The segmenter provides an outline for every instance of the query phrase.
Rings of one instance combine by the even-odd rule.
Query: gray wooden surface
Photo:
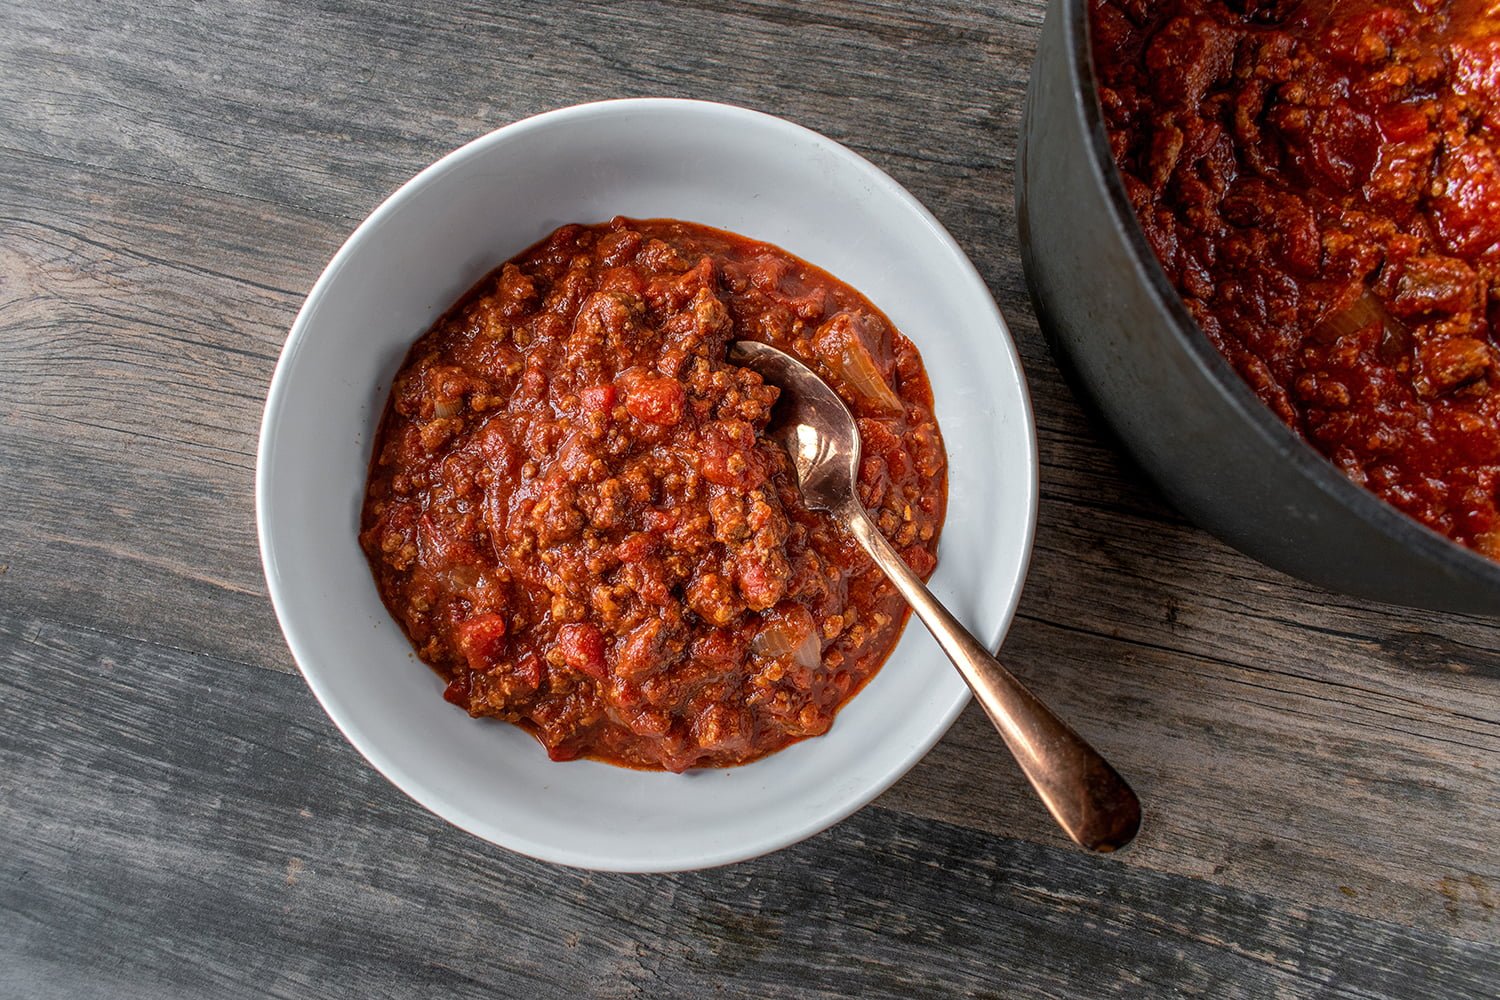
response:
[[[1013,149],[1042,0],[957,3],[267,4],[4,0],[0,27],[0,997],[380,997],[1495,996],[1500,978],[1500,634],[1492,622],[1375,606],[1321,592],[1261,568],[1190,527],[1153,496],[1081,412],[1044,347],[1024,293],[1011,212]],[[1141,840],[1118,858],[1082,857],[1044,822],[982,718],[971,708],[931,756],[868,810],[800,846],[733,868],[663,878],[588,874],[515,857],[441,824],[380,779],[337,734],[296,674],[263,591],[252,518],[253,456],[262,397],[299,300],[345,234],[401,181],[448,149],[514,118],[577,101],[628,95],[688,95],[736,102],[790,117],[860,150],[922,198],[972,256],[1010,320],[1032,382],[1043,466],[1041,523],[1027,591],[1006,658],[1132,778],[1149,809]]]

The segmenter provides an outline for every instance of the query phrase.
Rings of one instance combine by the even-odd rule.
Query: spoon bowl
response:
[[[852,497],[861,458],[861,442],[853,416],[831,386],[796,358],[769,345],[752,341],[735,341],[729,346],[728,359],[732,363],[755,369],[770,383],[784,389],[766,433],[784,446],[796,467],[801,493],[809,508],[833,512]]]

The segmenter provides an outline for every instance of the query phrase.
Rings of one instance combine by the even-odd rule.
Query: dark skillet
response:
[[[1419,524],[1352,482],[1264,407],[1197,328],[1144,239],[1110,154],[1096,93],[1085,0],[1051,0],[1029,89],[1017,168],[1017,207],[1024,266],[1039,319],[1053,346],[1136,461],[1185,515],[1245,553],[1275,568],[1336,591],[1408,606],[1500,616],[1500,566]]]

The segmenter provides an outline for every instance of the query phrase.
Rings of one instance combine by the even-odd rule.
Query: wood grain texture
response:
[[[666,877],[603,875],[560,869],[495,850],[418,811],[358,760],[292,677],[70,627],[21,620],[0,630],[4,685],[0,783],[9,816],[12,849],[0,856],[0,885],[29,906],[10,912],[0,947],[0,985],[34,997],[287,996],[406,997],[435,991],[454,996],[746,997],[1138,997],[1178,991],[1234,998],[1313,992],[1329,997],[1479,995],[1500,977],[1500,956],[1484,945],[1146,870],[1061,847],[1030,844],[876,807],[788,852],[732,868]]]
[[[0,996],[476,995],[729,996],[1461,996],[1494,995],[1500,946],[1500,636],[1493,622],[1371,605],[1291,581],[1218,544],[1163,506],[1076,404],[1034,325],[1016,251],[1010,174],[1042,0],[937,3],[175,4],[59,1],[9,3],[0,22],[0,552]],[[461,142],[529,113],[588,99],[650,94],[722,99],[784,115],[851,145],[912,189],[972,256],[1010,321],[1032,384],[1042,462],[1042,510],[1031,574],[1004,656],[1133,779],[1149,810],[1142,839],[1119,859],[1082,858],[1061,846],[976,710],[873,808],[805,845],[729,870],[669,878],[595,877],[515,858],[443,825],[397,794],[341,741],[295,675],[263,593],[252,521],[253,456],[262,399],[287,326],[322,265],[362,216],[416,170]]]

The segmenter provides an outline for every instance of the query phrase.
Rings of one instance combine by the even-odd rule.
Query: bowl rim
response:
[[[1489,559],[1436,531],[1351,480],[1309,442],[1282,422],[1254,393],[1204,335],[1167,276],[1145,237],[1110,147],[1099,94],[1086,0],[1058,0],[1056,7],[1062,16],[1069,73],[1081,106],[1090,166],[1104,191],[1114,224],[1122,232],[1159,310],[1170,319],[1170,331],[1200,374],[1217,387],[1252,431],[1283,454],[1294,470],[1352,513],[1409,550],[1440,565],[1452,576],[1471,579],[1500,593],[1500,561]]]
[[[341,244],[310,289],[290,327],[268,387],[257,444],[255,479],[255,516],[262,570],[278,623],[300,674],[335,727],[372,767],[401,792],[434,815],[484,841],[539,860],[590,870],[653,873],[703,869],[744,861],[787,847],[836,825],[876,799],[899,780],[941,740],[972,697],[966,685],[959,685],[952,701],[925,737],[891,765],[884,775],[798,823],[753,841],[679,860],[625,863],[514,836],[501,841],[461,804],[431,792],[391,756],[346,713],[316,670],[307,669],[307,646],[278,583],[268,523],[270,515],[269,461],[273,448],[277,420],[290,376],[284,363],[304,337],[320,300],[359,244],[417,191],[458,165],[519,134],[595,116],[639,112],[710,112],[777,130],[815,146],[844,163],[873,188],[916,216],[931,232],[961,276],[981,293],[981,304],[1003,335],[995,345],[1015,373],[1020,405],[1016,413],[1026,464],[1024,522],[1014,583],[992,629],[978,637],[994,650],[1009,631],[1022,595],[1034,547],[1039,505],[1039,454],[1033,406],[1018,348],[991,290],[966,253],[936,217],[900,183],[864,157],[832,138],[779,116],[730,104],[696,99],[650,97],[601,100],[556,108],[513,121],[474,138],[429,164],[388,194]]]

